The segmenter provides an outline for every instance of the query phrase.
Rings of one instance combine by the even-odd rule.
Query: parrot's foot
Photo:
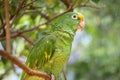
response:
[[[55,78],[53,74],[51,76],[51,80],[55,80]]]

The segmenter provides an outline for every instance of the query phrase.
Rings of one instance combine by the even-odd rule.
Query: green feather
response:
[[[32,49],[27,59],[26,64],[32,69],[39,70],[37,71],[45,72],[50,75],[53,74],[55,76],[55,80],[59,80],[61,72],[68,60],[69,59],[71,46],[74,34],[77,27],[78,23],[80,20],[78,19],[74,19],[73,20],[72,15],[76,14],[77,16],[77,13],[71,12],[66,14],[65,14],[59,17],[49,24],[50,26],[51,24],[51,31],[50,33],[43,36],[35,45]],[[22,80],[42,80],[42,79],[36,76],[30,76],[26,74],[23,72],[21,79]]]

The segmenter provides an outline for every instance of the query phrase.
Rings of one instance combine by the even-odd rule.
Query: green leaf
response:
[[[93,2],[97,3],[101,0],[92,0]]]

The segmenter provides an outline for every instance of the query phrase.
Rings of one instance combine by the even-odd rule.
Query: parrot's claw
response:
[[[51,80],[55,80],[55,78],[53,74],[51,76]]]

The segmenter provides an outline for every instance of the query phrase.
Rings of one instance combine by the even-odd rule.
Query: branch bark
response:
[[[66,6],[68,9],[71,5],[71,4],[70,0],[61,0]]]
[[[59,17],[66,13],[73,11],[73,8],[71,7],[70,6],[67,10],[62,13],[57,15],[50,19],[46,22],[42,24],[36,26],[30,29],[23,30],[19,31],[21,30],[17,31],[14,32],[18,33],[24,33],[32,31],[37,29],[43,25],[50,23],[50,22]]]
[[[37,29],[43,25],[50,23],[52,21],[58,17],[59,17],[66,13],[73,11],[73,7],[69,7],[67,10],[62,13],[57,15],[50,19],[46,22],[42,24],[35,26],[34,27],[29,29],[23,30],[20,31],[20,30],[15,31],[11,33],[11,35],[12,33],[11,38],[20,37],[21,34],[28,32],[33,31]],[[0,38],[0,41],[2,41],[6,39],[7,38],[4,37]]]
[[[19,37],[20,35],[20,33],[12,33],[11,36],[11,38]],[[5,37],[1,37],[0,40],[1,41],[5,40],[7,38]]]
[[[83,4],[78,6],[79,7],[86,7],[90,8],[101,9],[105,8],[105,5],[99,6],[97,6],[89,4]]]
[[[9,1],[8,0],[4,0],[5,8],[6,21],[5,30],[6,28],[6,49],[8,53],[11,53],[11,49],[10,40],[10,35],[11,37],[10,32],[10,24],[9,19],[10,21],[9,12]]]
[[[38,0],[32,0],[32,1],[22,7],[23,8],[28,6],[32,4]]]
[[[11,38],[21,37],[25,39],[29,44],[34,45],[35,43],[31,40],[24,34],[18,33],[12,33]],[[2,37],[1,39],[0,37],[0,41],[2,41],[6,39],[6,37]]]
[[[38,76],[47,80],[50,80],[50,76],[48,74],[41,72],[36,71],[29,68],[29,67],[24,64],[19,60],[15,57],[4,51],[0,50],[0,54],[1,56],[15,64],[26,72],[28,75],[33,76]]]
[[[29,37],[24,34],[19,35],[24,38],[29,44],[34,45],[35,44],[31,39],[30,41]]]
[[[11,19],[12,19],[19,13],[25,2],[25,0],[21,0],[23,1],[19,4],[14,13],[10,18]]]

